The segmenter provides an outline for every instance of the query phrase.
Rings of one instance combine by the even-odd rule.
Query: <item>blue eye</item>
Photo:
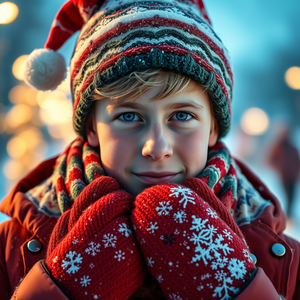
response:
[[[178,112],[176,113],[171,117],[176,116],[177,120],[184,122],[188,122],[192,120],[193,118],[194,120],[194,116],[192,114],[184,112]],[[191,118],[188,118],[189,117]]]
[[[129,122],[141,120],[140,119],[137,115],[137,114],[129,112],[128,113],[124,113],[118,116],[119,119],[120,117],[121,121],[125,122]],[[139,119],[135,119],[136,116]]]

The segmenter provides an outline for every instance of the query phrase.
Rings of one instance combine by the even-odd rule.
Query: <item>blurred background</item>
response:
[[[278,198],[283,208],[289,215],[286,233],[300,241],[300,184],[295,163],[300,151],[300,1],[258,0],[247,1],[233,0],[206,0],[205,3],[214,28],[230,52],[233,64],[235,81],[232,107],[233,117],[231,132],[224,140],[234,155],[244,161],[262,180]],[[75,136],[72,127],[72,108],[69,85],[69,77],[53,92],[38,92],[29,88],[23,83],[22,72],[24,59],[34,49],[43,47],[55,14],[65,1],[59,0],[44,1],[36,0],[16,0],[12,2],[4,2],[0,0],[0,200],[4,197],[16,182],[43,160],[58,155]],[[68,66],[76,40],[76,34],[58,51],[64,55]],[[8,218],[0,212],[0,223]]]

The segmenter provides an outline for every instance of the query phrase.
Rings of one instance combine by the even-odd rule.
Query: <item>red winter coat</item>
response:
[[[50,278],[40,261],[45,259],[47,246],[52,230],[56,223],[57,219],[38,212],[35,205],[27,199],[24,193],[42,182],[52,174],[55,161],[55,158],[44,162],[18,183],[1,203],[0,210],[13,219],[0,224],[0,300],[12,299],[27,300],[47,299],[64,300],[68,299]],[[267,300],[279,299],[278,295],[282,295],[288,300],[300,300],[300,281],[299,264],[300,244],[282,233],[285,228],[285,215],[276,199],[256,176],[240,162],[236,161],[244,174],[264,199],[269,199],[274,205],[267,206],[262,214],[249,225],[240,226],[251,252],[256,256],[258,271],[255,277],[235,300]],[[272,254],[271,249],[275,243],[279,243],[285,247],[286,251],[285,256],[279,257]],[[38,253],[30,252],[26,244],[33,239],[37,239],[42,247]],[[18,291],[14,293],[16,286],[19,286]]]

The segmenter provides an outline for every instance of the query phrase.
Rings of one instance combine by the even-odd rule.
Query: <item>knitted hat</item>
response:
[[[131,72],[150,68],[163,68],[171,70],[175,70],[187,75],[205,87],[211,99],[219,126],[219,138],[225,136],[229,129],[231,121],[231,111],[230,104],[232,96],[233,77],[227,50],[220,39],[213,30],[202,0],[108,0],[104,2],[100,0],[68,0],[56,15],[44,50],[34,50],[28,59],[25,74],[25,81],[30,85],[41,90],[55,89],[65,76],[65,68],[62,56],[54,51],[60,48],[66,40],[74,34],[77,30],[81,30],[71,62],[71,83],[74,106],[73,123],[75,131],[85,139],[85,124],[93,99],[94,90],[116,79]]]

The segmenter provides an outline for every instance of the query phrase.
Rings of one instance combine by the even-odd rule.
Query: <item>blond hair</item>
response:
[[[106,85],[95,89],[95,93],[93,95],[93,100],[109,99],[113,101],[117,101],[122,98],[125,98],[124,102],[131,102],[136,100],[137,98],[146,93],[154,87],[158,86],[162,86],[160,92],[149,100],[152,101],[166,98],[169,96],[177,94],[184,91],[191,91],[196,82],[186,75],[173,70],[169,70],[158,68],[152,68],[139,71],[135,71],[129,74],[125,75]],[[212,129],[214,128],[215,122],[215,117],[212,100],[210,102],[212,117]],[[203,87],[204,92],[207,89]]]

